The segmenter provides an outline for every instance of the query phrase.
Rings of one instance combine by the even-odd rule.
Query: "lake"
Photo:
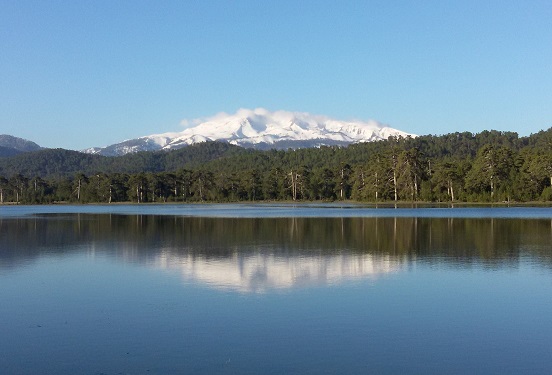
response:
[[[7,374],[452,374],[547,374],[552,370],[552,208],[517,207],[435,208],[402,208],[331,204],[216,204],[194,205],[0,206],[0,369]]]

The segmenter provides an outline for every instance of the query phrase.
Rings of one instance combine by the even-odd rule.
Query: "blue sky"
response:
[[[111,144],[128,138],[183,129],[181,120],[212,116],[220,112],[233,113],[241,107],[308,112],[343,119],[374,119],[404,131],[419,134],[441,134],[458,131],[478,132],[487,129],[515,131],[524,136],[552,126],[552,3],[548,1],[444,1],[323,1],[212,1],[112,1],[0,0],[0,132],[33,140],[43,146],[76,149]]]

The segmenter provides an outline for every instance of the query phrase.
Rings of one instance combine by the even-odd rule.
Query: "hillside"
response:
[[[45,203],[54,201],[93,202],[239,201],[268,200],[325,200],[390,201],[479,202],[552,200],[552,128],[524,138],[510,132],[486,131],[476,134],[466,133],[389,139],[375,142],[354,144],[347,147],[325,146],[314,148],[263,151],[243,148],[221,142],[206,142],[171,151],[141,152],[118,157],[108,157],[58,149],[37,151],[0,159],[0,200],[30,203]]]
[[[40,150],[42,148],[37,144],[28,140],[4,134],[0,134],[0,147],[9,148],[22,152],[27,152]]]
[[[90,174],[101,173],[124,173],[157,172],[175,170],[179,168],[196,166],[218,158],[230,156],[239,153],[248,153],[245,149],[219,142],[208,142],[173,151],[143,152],[116,157],[110,157],[88,154],[75,151],[60,149],[44,149],[39,151],[23,153],[0,159],[0,176],[8,177],[19,174],[29,178],[34,176],[43,178],[72,176],[78,173]]]

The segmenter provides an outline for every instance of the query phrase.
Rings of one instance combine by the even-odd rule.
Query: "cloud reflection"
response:
[[[385,256],[377,256],[370,254],[350,254],[282,257],[271,254],[236,254],[231,257],[211,258],[189,255],[176,255],[168,251],[159,254],[152,264],[159,268],[179,271],[186,282],[196,283],[219,289],[232,290],[247,293],[261,293],[271,290],[281,290],[320,285],[330,285],[348,281],[369,278],[376,278],[381,275],[399,270],[401,262],[395,257]]]

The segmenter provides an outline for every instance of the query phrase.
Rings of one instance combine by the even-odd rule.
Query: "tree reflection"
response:
[[[552,220],[525,219],[404,218],[400,217],[332,218],[214,218],[178,217],[147,215],[113,215],[66,214],[62,215],[39,215],[26,218],[0,218],[0,267],[12,267],[45,253],[64,253],[93,247],[98,250],[133,257],[138,261],[151,261],[161,253],[173,256],[198,257],[206,260],[256,254],[284,257],[305,256],[332,256],[344,254],[383,256],[400,262],[415,259],[419,261],[464,265],[476,262],[499,266],[506,263],[518,263],[521,256],[531,256],[549,267],[551,260]]]

